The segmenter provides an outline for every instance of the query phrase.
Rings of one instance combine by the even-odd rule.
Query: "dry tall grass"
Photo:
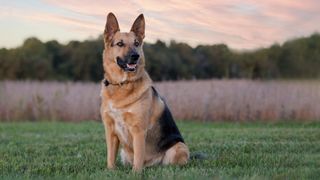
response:
[[[184,119],[204,121],[247,121],[266,120],[271,121],[316,120],[320,120],[320,82],[314,81],[270,81],[264,82],[260,81],[238,80],[208,80],[204,81],[191,81],[169,82],[156,83],[156,87],[161,95],[165,98],[173,113],[177,119]],[[43,82],[27,81],[21,82],[5,81],[0,83],[0,121],[31,120],[59,120],[70,121],[93,120],[100,120],[99,107],[100,101],[99,97],[100,89],[100,85],[93,83],[75,83]]]

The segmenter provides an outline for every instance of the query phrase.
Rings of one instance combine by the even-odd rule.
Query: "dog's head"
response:
[[[144,56],[142,48],[144,36],[145,36],[145,22],[143,14],[139,15],[132,25],[130,32],[120,32],[118,21],[113,13],[108,13],[107,20],[104,33],[104,39],[105,51],[107,58],[104,58],[104,61],[109,61],[104,63],[112,66],[117,65],[117,68],[121,69],[125,73],[136,73],[139,68],[144,68]]]

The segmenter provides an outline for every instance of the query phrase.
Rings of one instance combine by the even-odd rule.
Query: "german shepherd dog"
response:
[[[189,158],[189,151],[179,131],[165,102],[158,94],[156,90],[152,85],[152,81],[145,69],[145,60],[143,50],[143,40],[145,36],[145,22],[143,14],[139,15],[133,24],[130,32],[120,32],[119,26],[116,18],[113,13],[109,12],[104,32],[104,48],[103,57],[104,79],[102,84],[101,95],[102,100],[101,105],[101,116],[104,124],[107,147],[107,169],[115,169],[115,161],[119,146],[121,144],[120,154],[122,163],[126,165],[132,165],[134,171],[140,171],[145,167],[157,164],[161,164],[165,165],[172,164],[182,165],[186,164]]]

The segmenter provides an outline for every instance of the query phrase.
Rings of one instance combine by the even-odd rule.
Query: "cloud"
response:
[[[15,12],[14,16],[25,18],[36,21],[47,21],[69,30],[93,36],[100,34],[103,30],[106,18],[107,12],[114,12],[119,20],[120,26],[122,31],[128,31],[132,23],[139,13],[144,13],[147,21],[146,38],[147,41],[154,41],[158,39],[169,41],[173,39],[180,41],[186,42],[194,46],[201,44],[225,43],[229,46],[236,49],[249,49],[268,46],[275,42],[282,42],[290,38],[301,36],[305,36],[320,30],[320,12],[320,5],[317,0],[281,0],[283,1],[273,0],[266,1],[242,0],[190,1],[167,0],[149,1],[144,0],[140,1],[126,1],[122,0],[114,1],[98,0],[94,1],[88,0],[43,0],[38,3],[40,8],[34,9],[31,8],[29,14],[26,18],[24,13]],[[14,7],[18,12],[21,7]],[[40,7],[46,7],[44,12]]]

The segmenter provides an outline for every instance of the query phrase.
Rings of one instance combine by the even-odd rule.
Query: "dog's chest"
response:
[[[123,115],[124,111],[121,109],[114,108],[112,102],[109,102],[108,105],[108,114],[114,119],[115,123],[115,129],[116,133],[122,141],[126,143],[129,137],[128,138],[129,133],[127,125],[124,122]]]

